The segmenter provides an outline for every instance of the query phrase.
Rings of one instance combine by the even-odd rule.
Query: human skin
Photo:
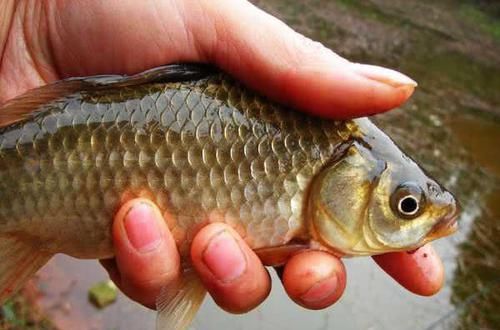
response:
[[[276,100],[307,113],[335,119],[351,118],[382,112],[398,106],[407,100],[416,85],[414,81],[400,73],[379,67],[352,63],[319,44],[295,32],[283,23],[244,0],[161,0],[57,1],[1,0],[0,9],[0,104],[28,90],[66,77],[113,73],[132,74],[157,66],[177,62],[198,62],[211,63],[230,73],[248,86]],[[101,261],[117,285],[133,300],[153,308],[156,297],[163,286],[171,284],[180,272],[179,256],[173,238],[158,208],[148,200],[130,200],[120,208],[114,219],[113,234],[116,258]],[[268,273],[256,255],[231,228],[224,224],[213,223],[204,228],[195,236],[191,248],[192,264],[212,297],[223,309],[236,313],[247,312],[267,298],[271,285]],[[306,308],[319,309],[329,306],[339,299],[345,287],[346,275],[342,262],[332,255],[317,251],[309,251],[292,256],[279,272],[289,297]],[[377,263],[402,286],[417,294],[428,295],[436,293],[443,284],[443,269],[440,259],[429,245],[414,253],[395,253],[374,257]]]

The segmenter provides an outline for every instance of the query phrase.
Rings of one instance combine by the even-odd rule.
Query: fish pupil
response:
[[[401,199],[399,207],[401,213],[405,214],[406,215],[413,215],[418,211],[418,207],[419,207],[417,199],[413,196],[407,196],[402,199]]]

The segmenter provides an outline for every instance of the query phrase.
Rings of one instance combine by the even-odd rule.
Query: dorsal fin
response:
[[[51,102],[81,91],[105,90],[105,89],[126,87],[150,83],[162,83],[194,80],[203,78],[215,72],[215,68],[208,65],[198,64],[176,64],[158,67],[133,75],[101,75],[85,77],[70,78],[52,83],[48,85],[33,89],[7,102],[4,106],[0,107],[0,127],[4,127],[10,125],[29,119],[44,109],[45,105]]]
[[[5,127],[25,120],[30,118],[43,109],[43,106],[52,101],[73,93],[81,89],[81,82],[75,80],[70,81],[59,81],[52,84],[40,87],[30,90],[23,94],[13,99],[8,101],[5,105],[0,108],[0,127]]]

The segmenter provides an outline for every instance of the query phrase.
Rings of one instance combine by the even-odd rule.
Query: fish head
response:
[[[452,234],[457,230],[457,217],[459,208],[457,202],[451,193],[447,191],[431,178],[410,158],[403,154],[391,140],[384,134],[383,141],[372,141],[368,144],[364,141],[352,143],[341,156],[323,169],[313,181],[308,201],[309,222],[311,235],[324,247],[342,255],[375,255],[389,252],[411,250],[419,247],[432,240]]]

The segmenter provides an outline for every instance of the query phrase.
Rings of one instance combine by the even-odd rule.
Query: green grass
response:
[[[15,330],[19,329],[28,330],[55,330],[55,328],[50,321],[40,314],[22,294],[17,294],[7,301],[4,305],[0,307],[0,330]]]
[[[360,14],[363,17],[367,19],[377,21],[386,24],[400,26],[408,24],[408,21],[404,20],[400,18],[389,14],[381,10],[375,6],[371,4],[362,1],[356,0],[337,0],[338,3],[345,8],[353,10]]]
[[[415,43],[413,55],[402,60],[401,69],[409,74],[427,87],[434,86],[440,87],[444,86],[462,91],[465,93],[471,93],[484,100],[494,103],[500,103],[500,70],[496,67],[484,64],[461,53],[448,50],[429,52],[427,51],[430,47],[424,39],[420,44]]]
[[[500,42],[500,20],[488,14],[477,6],[472,4],[462,4],[460,8],[460,15],[471,23],[479,27],[481,31],[488,34],[492,36],[495,40]]]
[[[408,28],[430,36],[438,37],[444,40],[454,40],[454,38],[449,34],[443,31],[424,25],[420,24],[413,20],[395,13],[393,13],[386,11],[381,7],[369,2],[360,0],[337,0],[337,3],[345,8],[356,12],[365,19],[381,23],[388,26],[393,26],[397,28],[404,29]]]

